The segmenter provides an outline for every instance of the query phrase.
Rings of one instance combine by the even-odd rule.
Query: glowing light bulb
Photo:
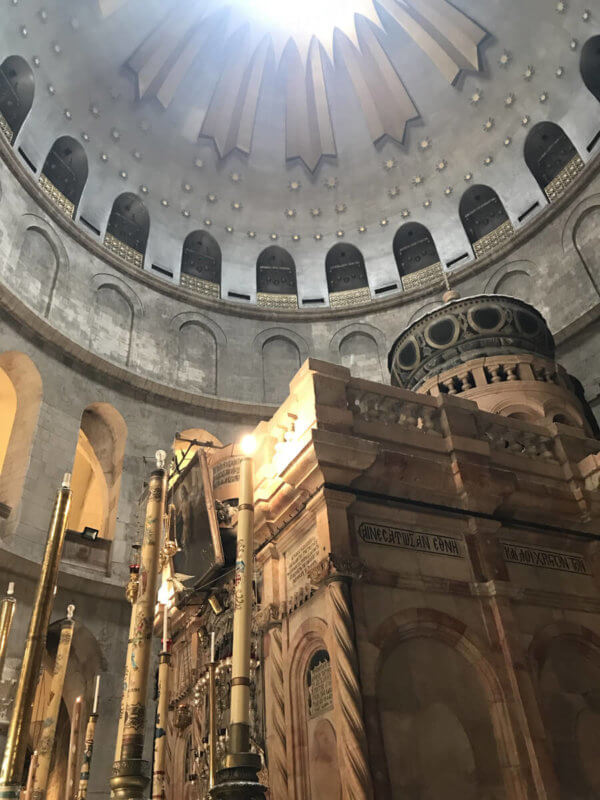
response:
[[[257,442],[255,437],[251,435],[247,435],[242,438],[240,444],[240,448],[243,454],[248,457],[252,456],[255,452],[257,448]]]

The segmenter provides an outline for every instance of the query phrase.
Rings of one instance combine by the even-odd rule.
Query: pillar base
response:
[[[258,782],[257,774],[261,768],[261,757],[253,753],[235,753],[227,755],[223,761],[222,768],[217,772],[215,785],[209,792],[210,800],[265,800],[266,787]]]
[[[112,776],[110,780],[111,796],[116,800],[143,800],[145,790],[149,782],[148,770],[149,766],[148,762],[140,759],[128,759],[120,761],[114,763]]]

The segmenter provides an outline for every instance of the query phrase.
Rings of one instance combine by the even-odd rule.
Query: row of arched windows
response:
[[[560,126],[552,122],[540,122],[530,130],[524,145],[524,160],[549,201],[556,198],[583,165],[574,145]],[[503,242],[513,231],[507,212],[495,191],[484,184],[467,188],[460,201],[459,215],[476,257],[480,257]],[[62,136],[54,142],[43,165],[41,183],[70,216],[74,216],[88,176],[88,162],[83,146],[70,136]],[[150,216],[142,200],[135,194],[126,191],[114,200],[106,230],[105,243],[110,249],[134,264],[142,266],[150,229]],[[12,142],[21,127],[32,105],[35,87],[33,73],[27,62],[19,56],[9,56],[0,66],[0,127]],[[181,260],[181,284],[218,298],[221,279],[221,250],[213,235],[198,229],[188,235],[183,245]],[[427,268],[442,268],[436,246],[428,228],[414,221],[401,226],[393,239],[393,251],[400,278],[405,278]],[[296,271],[293,257],[283,247],[272,245],[261,252],[256,263],[258,297],[280,295],[295,299],[297,294]],[[328,291],[330,295],[369,288],[364,260],[359,248],[341,241],[329,250],[325,262]],[[600,34],[588,40],[582,49],[580,65],[583,82],[600,102]],[[405,288],[415,284],[405,280]]]

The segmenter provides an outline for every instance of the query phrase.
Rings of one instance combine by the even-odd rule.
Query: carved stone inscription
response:
[[[437,555],[449,556],[456,558],[464,558],[463,543],[459,540],[452,537],[436,534],[417,532],[369,523],[362,522],[358,529],[359,536],[365,542],[371,544],[379,544]]]
[[[287,565],[287,582],[288,594],[304,584],[308,583],[308,571],[317,564],[319,560],[320,550],[319,542],[316,535],[312,535],[295,548],[288,553],[286,557]]]
[[[214,465],[213,470],[213,489],[217,489],[225,485],[239,482],[240,474],[240,459],[237,457],[233,457],[224,460]]]
[[[502,541],[503,555],[506,562],[527,566],[557,570],[582,575],[591,575],[585,561],[581,556],[557,551],[521,545],[517,543],[508,541]]]
[[[308,692],[308,707],[309,717],[312,718],[319,716],[329,711],[333,708],[333,693],[332,688],[331,665],[329,655],[326,650],[320,650],[315,654],[311,660],[307,676]]]

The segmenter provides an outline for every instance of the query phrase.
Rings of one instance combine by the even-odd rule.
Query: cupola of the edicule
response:
[[[456,395],[475,401],[481,409],[506,416],[533,422],[559,422],[589,429],[589,413],[578,384],[555,359],[555,342],[544,318],[532,305],[513,297],[498,295],[476,295],[464,298],[455,298],[412,323],[395,341],[388,356],[392,384],[432,396],[443,394]]]

